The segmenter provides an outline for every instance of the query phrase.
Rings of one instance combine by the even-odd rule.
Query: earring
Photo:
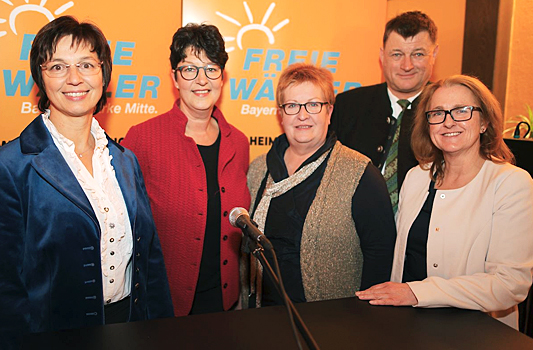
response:
[[[486,130],[486,128],[484,127],[481,128],[481,133],[484,133]]]

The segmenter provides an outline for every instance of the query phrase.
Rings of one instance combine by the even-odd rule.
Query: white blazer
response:
[[[431,215],[427,246],[427,279],[408,283],[418,300],[418,307],[453,307],[483,311],[518,330],[518,317],[517,304],[525,299],[532,282],[533,260],[533,180],[527,172],[510,164],[498,164],[486,160],[480,171],[472,181],[462,188],[451,190],[437,190]],[[430,173],[418,166],[410,170],[401,189],[398,214],[396,222],[398,231],[391,280],[401,283],[408,232],[427,198],[430,181]]]

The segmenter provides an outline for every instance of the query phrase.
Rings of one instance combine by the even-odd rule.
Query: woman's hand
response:
[[[354,294],[361,300],[369,300],[369,303],[373,305],[382,305],[405,306],[411,306],[415,305],[419,302],[407,283],[386,282],[371,287],[366,290],[357,292]]]

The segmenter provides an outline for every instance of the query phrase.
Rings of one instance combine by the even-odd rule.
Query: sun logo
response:
[[[242,38],[245,33],[252,30],[256,30],[261,31],[265,33],[268,39],[270,44],[273,44],[275,41],[273,32],[276,32],[290,22],[287,18],[276,25],[271,29],[266,26],[265,25],[273,11],[276,3],[271,3],[269,7],[264,15],[262,20],[260,24],[254,23],[254,19],[251,11],[247,3],[248,2],[243,2],[244,7],[250,24],[244,26],[239,22],[235,19],[229,16],[217,11],[216,14],[221,17],[230,22],[242,28],[237,32],[237,37],[224,37],[224,41],[228,42],[236,40],[237,41],[237,45],[242,51]],[[229,47],[225,50],[229,52],[233,51],[236,47]]]
[[[24,12],[31,12],[31,11],[40,13],[46,16],[49,21],[51,21],[55,19],[54,15],[60,15],[75,4],[72,0],[68,2],[56,9],[53,13],[45,7],[47,0],[41,0],[38,5],[29,3],[29,0],[24,0],[25,4],[20,5],[15,7],[11,12],[9,16],[9,25],[12,32],[17,36],[17,32],[15,24],[16,18],[18,15]],[[16,6],[9,0],[0,0],[4,3],[11,6]],[[7,32],[5,31],[0,31],[0,37],[6,36]],[[6,19],[0,17],[0,24],[6,22]]]

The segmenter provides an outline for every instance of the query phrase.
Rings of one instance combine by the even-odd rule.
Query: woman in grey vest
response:
[[[285,288],[290,298],[295,302],[315,301],[353,296],[356,291],[390,279],[393,252],[396,233],[392,209],[385,182],[380,173],[367,157],[342,145],[328,128],[335,98],[332,75],[326,68],[319,68],[309,64],[300,63],[289,66],[282,74],[277,87],[276,98],[284,134],[276,138],[270,151],[254,160],[249,169],[248,184],[252,198],[252,217],[272,243],[276,252]],[[242,265],[242,295],[243,307],[275,305],[283,303],[281,298],[256,259],[247,256]]]

